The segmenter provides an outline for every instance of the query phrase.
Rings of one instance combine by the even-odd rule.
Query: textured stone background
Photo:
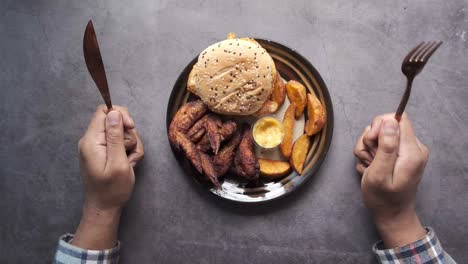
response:
[[[357,1],[188,1],[116,1],[2,0],[0,4],[0,220],[0,263],[47,263],[53,256],[58,236],[66,232],[74,232],[79,220],[83,197],[76,152],[77,142],[101,99],[85,67],[82,51],[82,35],[88,19],[93,18],[100,41],[114,103],[129,106],[146,147],[146,158],[139,170],[135,191],[123,217],[120,234],[123,246],[122,263],[372,263],[371,245],[379,238],[361,201],[358,177],[354,171],[353,143],[374,115],[395,110],[403,91],[405,79],[400,72],[401,60],[408,50],[422,40],[441,40],[445,42],[415,82],[412,97],[407,108],[419,137],[432,151],[418,195],[418,210],[424,224],[434,227],[447,251],[460,263],[468,263],[467,221],[468,183],[468,88],[468,2],[464,0],[440,1]],[[296,49],[312,62],[321,73],[331,93],[335,111],[335,131],[330,151],[319,173],[296,194],[271,204],[259,207],[232,205],[209,196],[184,175],[174,159],[166,138],[165,115],[169,94],[179,73],[190,60],[208,45],[224,38],[230,30],[241,36],[254,36],[272,39]]]

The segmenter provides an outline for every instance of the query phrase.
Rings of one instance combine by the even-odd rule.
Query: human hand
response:
[[[144,156],[143,145],[137,133],[127,108],[116,106],[109,113],[105,105],[101,105],[97,109],[84,136],[80,139],[78,147],[79,148],[80,166],[85,189],[85,202],[83,208],[83,216],[72,244],[86,248],[101,249],[115,246],[118,225],[122,208],[129,199],[133,189],[135,178],[133,169]]]
[[[417,187],[422,177],[423,171],[428,159],[429,152],[426,146],[421,143],[415,135],[410,120],[405,112],[399,124],[394,118],[394,114],[388,114],[376,117],[371,125],[366,128],[356,144],[354,152],[357,159],[356,169],[362,175],[361,186],[364,202],[373,215],[377,228],[383,239],[385,246],[391,248],[405,245],[419,239],[426,234],[415,211],[415,200]]]

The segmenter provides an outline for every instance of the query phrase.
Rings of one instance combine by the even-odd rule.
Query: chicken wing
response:
[[[198,142],[205,133],[205,123],[208,117],[208,115],[205,115],[196,122],[195,122],[193,126],[188,130],[187,135],[193,142]]]
[[[253,138],[250,127],[246,125],[244,125],[242,136],[242,139],[237,150],[234,160],[234,170],[237,175],[246,179],[251,180],[257,179],[259,176],[259,165],[257,157],[255,155],[253,147],[254,141],[253,143]]]
[[[214,156],[213,160],[213,164],[216,170],[218,178],[224,176],[232,165],[234,158],[235,152],[241,140],[241,134],[237,131],[234,129],[232,137],[221,149],[218,154]]]
[[[182,150],[195,168],[201,173],[202,169],[200,157],[199,152],[196,147],[194,143],[188,138],[186,134],[190,127],[207,112],[207,106],[200,100],[192,101],[185,104],[178,110],[170,124],[169,131],[169,140],[172,146],[178,151]]]
[[[218,180],[218,175],[214,165],[213,162],[212,158],[207,154],[202,152],[200,152],[201,164],[205,175],[213,184],[216,188],[220,188],[220,184]]]
[[[219,130],[221,143],[226,141],[230,139],[236,130],[237,129],[237,125],[235,122],[231,121],[226,121],[226,122],[222,124],[221,128]],[[210,150],[211,146],[210,141],[208,135],[204,135],[202,139],[197,143],[197,148],[201,151],[206,153]]]

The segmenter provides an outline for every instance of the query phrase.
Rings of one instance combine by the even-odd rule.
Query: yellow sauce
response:
[[[269,116],[265,116],[267,117],[263,117],[256,121],[253,128],[253,137],[256,143],[260,146],[264,148],[274,148],[278,146],[282,141],[284,136],[284,132],[282,123],[273,117]]]

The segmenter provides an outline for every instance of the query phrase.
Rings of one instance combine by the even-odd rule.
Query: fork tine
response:
[[[410,58],[414,53],[415,52],[419,49],[420,46],[424,45],[425,42],[424,41],[420,43],[409,52],[404,59],[403,62],[408,61],[409,61]]]
[[[416,60],[423,52],[425,50],[431,45],[431,42],[427,42],[419,48],[411,57],[409,60],[411,62],[417,61]]]
[[[415,62],[420,62],[424,55],[425,54],[433,48],[436,44],[436,42],[435,41],[431,41],[427,43],[429,44],[425,46],[424,49],[422,49],[414,59]]]
[[[435,43],[435,47],[434,45],[429,51],[427,51],[421,59],[421,62],[427,62],[427,61],[442,44],[444,42],[440,41]]]

